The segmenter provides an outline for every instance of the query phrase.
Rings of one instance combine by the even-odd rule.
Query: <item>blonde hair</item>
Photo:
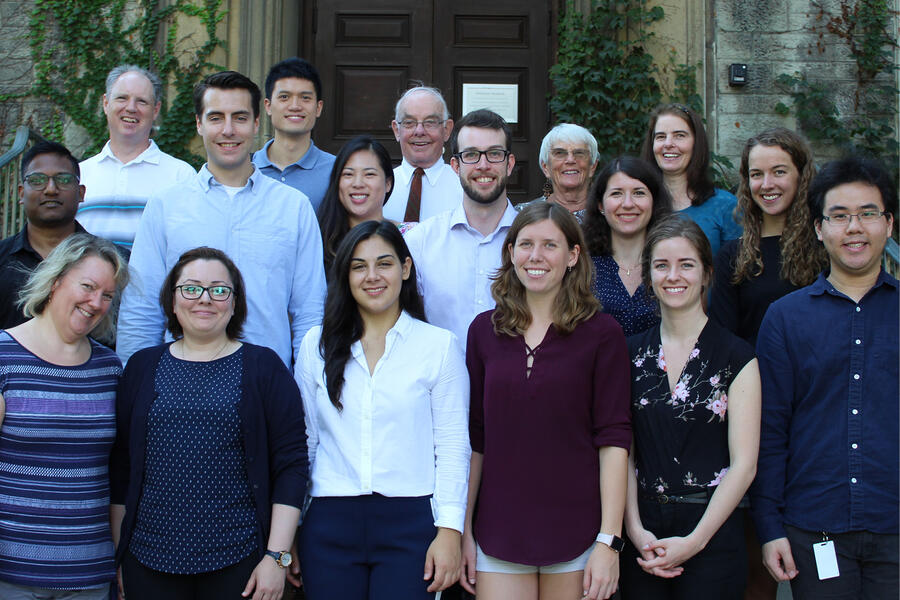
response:
[[[523,334],[533,319],[526,300],[525,288],[515,272],[510,247],[514,246],[523,227],[549,219],[562,231],[570,250],[577,246],[581,249],[577,262],[564,276],[555,300],[553,311],[553,323],[559,333],[564,335],[572,332],[578,324],[588,319],[600,309],[600,302],[592,295],[593,264],[587,251],[583,234],[578,223],[568,210],[550,202],[534,202],[526,206],[517,216],[507,233],[502,250],[502,264],[494,276],[491,292],[497,306],[491,315],[495,333],[513,336]]]
[[[41,315],[49,303],[54,284],[67,274],[72,268],[89,256],[96,256],[105,260],[113,267],[116,291],[111,307],[91,332],[92,337],[106,344],[113,344],[115,337],[115,327],[118,304],[122,291],[128,283],[129,277],[127,265],[112,242],[86,233],[76,233],[65,239],[37,266],[19,293],[18,304],[26,317],[31,318]]]

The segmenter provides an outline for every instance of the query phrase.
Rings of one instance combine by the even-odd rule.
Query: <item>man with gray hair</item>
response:
[[[119,65],[108,73],[102,106],[107,119],[110,138],[100,153],[85,160],[80,164],[81,182],[86,188],[85,199],[78,212],[78,220],[90,233],[109,239],[117,244],[130,249],[145,205],[149,197],[157,191],[177,183],[192,180],[197,172],[187,163],[162,152],[150,136],[153,123],[159,113],[162,84],[157,75],[137,65]]]
[[[400,144],[403,159],[401,164],[394,169],[394,189],[383,211],[384,217],[395,221],[416,222],[455,208],[462,203],[462,188],[454,171],[442,158],[444,147],[453,129],[453,121],[450,117],[446,102],[438,89],[432,87],[418,86],[406,91],[397,102],[395,110],[395,119],[390,123],[395,137]]]

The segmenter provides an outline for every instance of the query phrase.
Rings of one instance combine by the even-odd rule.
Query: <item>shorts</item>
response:
[[[485,554],[480,545],[476,544],[476,571],[481,572],[512,574],[556,574],[583,571],[594,546],[593,542],[580,556],[569,561],[541,566],[529,565],[505,561]]]

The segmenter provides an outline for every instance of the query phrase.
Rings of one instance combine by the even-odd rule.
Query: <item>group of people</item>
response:
[[[877,162],[850,156],[816,169],[807,142],[790,130],[773,128],[748,139],[741,158],[737,197],[713,186],[701,116],[677,103],[652,113],[640,157],[620,156],[600,166],[597,140],[578,124],[558,124],[542,141],[539,163],[548,180],[543,197],[514,207],[505,193],[515,165],[510,128],[499,115],[482,108],[453,121],[439,90],[416,86],[400,95],[391,126],[404,158],[395,169],[380,142],[364,135],[348,141],[335,157],[315,147],[311,133],[324,105],[320,77],[310,63],[293,57],[272,66],[262,92],[250,79],[231,70],[207,76],[194,90],[196,122],[208,159],[199,172],[160,151],[149,137],[159,107],[160,81],[146,69],[126,64],[110,72],[103,101],[111,138],[101,153],[79,164],[61,144],[37,143],[21,159],[26,228],[0,244],[0,415],[0,597],[19,599],[281,598],[286,581],[303,586],[309,599],[428,599],[456,584],[482,600],[581,598],[773,598],[775,581],[790,581],[796,598],[885,598],[898,589],[898,288],[880,262],[897,210],[897,186]],[[253,153],[262,103],[275,138]]]

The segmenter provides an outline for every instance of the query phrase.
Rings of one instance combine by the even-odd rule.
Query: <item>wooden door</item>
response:
[[[306,52],[322,74],[325,109],[313,135],[317,144],[335,154],[348,139],[361,134],[371,135],[386,145],[395,161],[400,162],[400,151],[389,127],[397,97],[415,81],[440,88],[455,120],[461,116],[464,84],[512,84],[517,95],[516,121],[509,124],[513,130],[513,151],[518,162],[509,184],[510,198],[517,202],[538,196],[543,182],[537,159],[539,145],[550,124],[547,106],[548,76],[555,18],[550,1],[494,0],[487,2],[472,0],[319,0],[307,3],[304,21]]]

